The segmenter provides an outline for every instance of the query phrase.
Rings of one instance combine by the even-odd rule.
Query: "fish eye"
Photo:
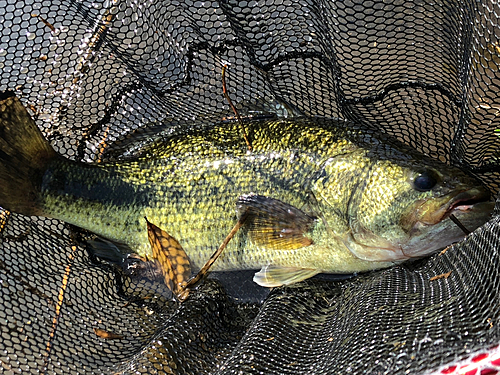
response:
[[[412,180],[412,184],[415,189],[422,192],[429,191],[437,185],[439,179],[437,175],[434,171],[430,170],[424,170],[416,173],[416,174]]]

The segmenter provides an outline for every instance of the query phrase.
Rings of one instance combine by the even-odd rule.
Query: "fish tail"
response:
[[[42,211],[38,203],[43,176],[50,161],[57,157],[56,153],[45,139],[25,108],[12,92],[0,92],[0,206],[8,210],[26,215],[41,215]]]

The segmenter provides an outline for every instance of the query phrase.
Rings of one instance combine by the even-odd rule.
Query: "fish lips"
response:
[[[425,214],[418,218],[418,222],[427,225],[434,225],[449,217],[449,216],[458,212],[465,212],[469,211],[479,203],[483,203],[489,201],[490,197],[490,193],[484,188],[480,187],[470,189],[456,193],[453,195],[448,195],[443,198],[444,202],[438,210],[428,210]],[[425,206],[426,202],[422,205]]]

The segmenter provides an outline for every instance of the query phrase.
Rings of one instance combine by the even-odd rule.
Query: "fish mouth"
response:
[[[418,220],[421,224],[430,225],[436,224],[447,218],[451,215],[458,211],[463,212],[469,211],[471,209],[478,203],[487,202],[490,198],[490,194],[484,187],[477,187],[463,191],[460,191],[451,195],[447,195],[440,199],[438,203],[441,207],[436,210],[432,210],[432,208],[427,206],[435,203],[431,202],[423,203],[421,207],[416,211],[423,213]]]
[[[414,224],[408,232],[408,241],[401,245],[403,254],[409,258],[420,257],[431,253],[450,244],[461,240],[469,233],[473,231],[491,218],[495,203],[491,201],[489,192],[485,188],[479,187],[460,191],[454,194],[449,194],[435,201],[431,199],[427,202],[419,206],[414,216]],[[456,220],[447,220],[451,215],[455,216]],[[438,207],[437,211],[434,207]]]
[[[466,224],[470,225],[472,230],[476,229],[478,225],[485,222],[493,210],[494,202],[489,202],[490,194],[484,187],[476,187],[472,188],[459,190],[452,193],[418,202],[414,207],[411,214],[404,217],[401,226],[406,231],[408,239],[401,242],[393,242],[379,237],[361,227],[351,229],[343,238],[344,244],[351,253],[358,258],[370,261],[382,261],[399,262],[410,258],[421,257],[463,238],[465,234],[461,231],[456,233],[447,223],[444,227],[441,223],[452,214],[464,220]],[[478,218],[478,213],[483,210],[488,213]]]

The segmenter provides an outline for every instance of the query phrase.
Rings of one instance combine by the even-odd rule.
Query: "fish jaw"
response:
[[[344,244],[354,256],[367,261],[389,261],[400,262],[412,258],[421,257],[427,255],[464,238],[466,234],[449,217],[453,215],[471,232],[489,220],[493,211],[495,203],[486,201],[490,196],[486,189],[479,187],[475,187],[468,190],[458,192],[446,196],[441,199],[417,202],[411,213],[402,220],[402,226],[406,228],[408,234],[404,240],[397,240],[393,241],[379,236],[357,225],[351,225],[351,230],[341,238]]]
[[[467,204],[455,206],[444,213],[440,221],[435,224],[428,224],[421,222],[416,223],[414,230],[421,233],[411,236],[408,242],[402,246],[403,253],[409,258],[422,257],[451,244],[462,240],[467,235],[449,218],[452,214],[459,220],[462,225],[470,231],[473,231],[489,220],[493,211],[495,204],[494,202],[481,202],[468,205]]]
[[[470,212],[474,211],[474,215],[477,209],[472,208],[478,203],[483,203],[489,201],[490,195],[488,191],[482,187],[475,187],[470,189],[456,192],[445,196],[440,199],[426,201],[417,208],[413,214],[415,224],[434,225],[449,217],[450,215],[461,212]],[[418,228],[412,228],[411,232],[416,230]],[[484,209],[484,206],[477,206]]]

